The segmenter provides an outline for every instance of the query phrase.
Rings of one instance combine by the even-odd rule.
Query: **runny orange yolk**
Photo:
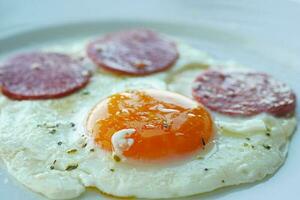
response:
[[[142,91],[130,91],[132,92],[120,93],[113,95],[107,99],[106,108],[104,109],[106,113],[101,114],[102,118],[98,119],[94,126],[92,131],[96,142],[102,149],[113,152],[114,148],[112,142],[112,136],[119,131],[125,129],[135,129],[134,133],[126,135],[124,139],[133,139],[132,145],[123,151],[122,155],[128,158],[143,160],[157,160],[181,156],[188,155],[201,149],[210,142],[213,136],[213,125],[211,117],[207,110],[202,105],[188,106],[175,101],[177,96],[174,96],[174,101],[170,100],[164,102],[164,92],[161,99],[159,95],[154,96]],[[187,103],[192,100],[182,96],[180,98],[186,99]],[[170,97],[173,93],[167,92],[167,96]]]

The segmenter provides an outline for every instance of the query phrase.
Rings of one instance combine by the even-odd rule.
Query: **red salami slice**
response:
[[[178,52],[175,43],[171,42],[152,31],[144,29],[137,29],[109,34],[90,43],[87,47],[87,54],[93,61],[98,66],[111,71],[123,74],[136,75],[145,75],[165,70],[172,66],[176,61],[178,57]]]
[[[79,62],[66,55],[57,53],[35,53],[21,54],[11,59],[0,68],[0,80],[2,92],[3,94],[12,99],[20,100],[33,99],[48,99],[62,97],[72,93],[83,87],[88,83],[90,75],[88,71],[82,67]]]
[[[266,74],[257,72],[233,71],[224,71],[208,70],[198,76],[195,82],[195,86],[193,89],[193,97],[212,110],[221,113],[233,116],[250,116],[265,112],[269,113],[275,116],[281,117],[290,115],[294,112],[296,105],[296,97],[292,90],[286,85],[273,79],[272,77]]]

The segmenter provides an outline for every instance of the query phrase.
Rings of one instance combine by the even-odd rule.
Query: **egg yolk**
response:
[[[113,152],[115,151],[112,140],[113,135],[120,133],[120,130],[131,130],[131,134],[125,134],[123,139],[132,141],[122,150],[122,156],[134,159],[143,160],[155,160],[176,157],[190,154],[199,150],[209,143],[213,135],[213,125],[211,117],[208,111],[201,104],[196,104],[190,105],[189,102],[195,102],[185,97],[169,92],[157,92],[132,91],[122,93],[114,94],[107,99],[105,109],[101,109],[103,113],[99,117],[91,130],[96,142],[102,149]],[[179,101],[178,96],[181,96]]]

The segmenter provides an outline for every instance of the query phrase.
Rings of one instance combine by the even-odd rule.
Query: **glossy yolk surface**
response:
[[[133,91],[129,92],[116,94],[110,97],[107,102],[106,112],[103,118],[98,120],[94,126],[92,131],[96,142],[104,149],[108,151],[114,151],[112,141],[112,135],[123,129],[135,129],[134,133],[125,136],[126,139],[133,139],[133,144],[128,148],[123,151],[123,156],[130,158],[144,160],[154,160],[182,156],[196,151],[202,148],[209,142],[213,135],[213,124],[209,113],[203,106],[199,105],[192,108],[177,104],[176,101],[172,103],[160,100],[157,96],[155,98],[141,91]]]

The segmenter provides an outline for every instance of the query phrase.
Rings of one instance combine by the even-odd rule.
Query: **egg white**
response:
[[[194,77],[204,69],[217,62],[205,54],[184,44],[178,43],[180,58],[174,67],[168,71],[140,78],[136,78],[124,76],[116,76],[96,69],[90,83],[86,88],[65,98],[45,101],[12,101],[0,95],[0,156],[5,163],[8,171],[19,181],[34,191],[53,199],[75,198],[85,191],[87,187],[95,187],[106,193],[118,196],[133,196],[145,198],[173,198],[211,191],[217,188],[260,180],[269,174],[273,174],[285,160],[290,137],[296,125],[296,118],[277,118],[264,114],[249,118],[233,118],[213,113],[217,129],[214,147],[205,154],[201,154],[183,163],[162,166],[132,165],[125,162],[116,162],[110,154],[100,149],[86,133],[84,124],[89,111],[101,100],[114,93],[130,89],[153,88],[173,91],[191,97],[191,85]],[[78,55],[83,55],[83,46],[79,45],[69,51]],[[87,60],[87,65],[92,66]]]

